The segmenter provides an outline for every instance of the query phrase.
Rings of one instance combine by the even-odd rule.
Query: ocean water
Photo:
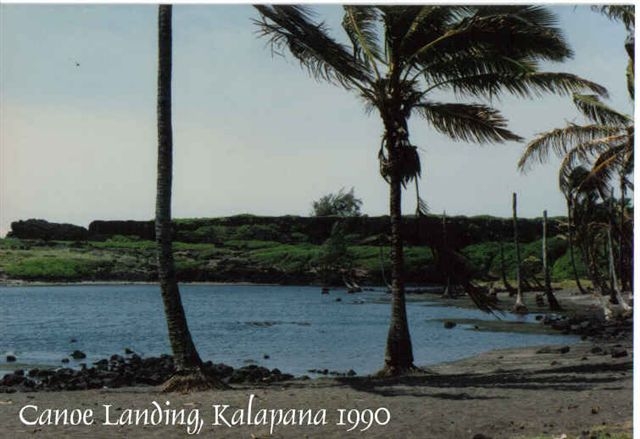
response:
[[[297,375],[308,374],[309,369],[326,369],[343,372],[353,369],[360,375],[381,369],[390,313],[389,296],[381,290],[348,295],[345,290],[332,290],[329,295],[322,295],[318,287],[238,285],[181,285],[183,302],[194,341],[203,359],[238,367],[249,364],[257,364]],[[87,354],[86,360],[71,360],[70,366],[92,362],[116,353],[123,355],[127,347],[145,357],[170,352],[159,287],[154,285],[82,285],[77,286],[0,287],[0,372],[8,370],[5,358],[8,353],[16,355],[19,365],[61,366],[61,360],[77,348]],[[444,329],[441,318],[495,318],[476,310],[439,306],[429,302],[428,297],[408,301],[408,315],[416,365],[426,365],[459,359],[497,348],[501,348],[575,342],[577,338],[572,336],[471,331],[460,325],[452,329]],[[514,320],[519,318],[506,314],[505,319]]]

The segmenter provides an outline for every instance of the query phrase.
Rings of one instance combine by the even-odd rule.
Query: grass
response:
[[[66,241],[26,241],[10,238],[0,239],[0,273],[12,278],[31,280],[71,280],[100,278],[100,280],[116,279],[151,280],[155,275],[156,241],[139,239],[134,237],[117,235],[103,241],[76,242]],[[274,270],[289,274],[301,274],[308,277],[327,261],[322,261],[324,246],[308,242],[304,236],[284,237],[289,243],[278,242],[270,239],[240,239],[235,237],[224,241],[198,243],[178,241],[173,242],[178,272],[189,278],[200,280],[219,278],[221,271],[225,279],[234,280],[234,273],[249,273],[258,270]],[[376,282],[381,281],[380,257],[381,247],[377,245],[355,245],[347,243],[346,268],[351,267],[370,274],[370,281]],[[467,247],[463,250],[481,277],[489,273],[500,276],[496,266],[499,262],[499,242],[485,242]],[[404,246],[405,271],[410,278],[421,279],[434,265],[434,257],[429,246]],[[567,270],[568,255],[561,253],[567,247],[561,239],[553,239],[552,244],[553,280],[557,282],[572,278],[572,273]],[[540,241],[523,245],[522,253],[526,268],[538,270]],[[254,227],[242,229],[244,235],[270,235],[270,228]],[[506,264],[513,264],[515,254],[512,243],[504,243]],[[389,247],[382,248],[385,273],[389,274],[391,266]],[[508,270],[507,277],[512,280],[515,276],[512,270]]]

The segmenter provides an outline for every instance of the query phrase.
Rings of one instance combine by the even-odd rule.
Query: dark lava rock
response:
[[[120,356],[112,356],[111,360],[103,359],[96,361],[91,368],[85,367],[79,370],[69,368],[51,369],[31,369],[26,378],[23,370],[5,376],[0,382],[0,393],[12,393],[16,391],[41,391],[76,390],[156,385],[163,383],[175,373],[173,358],[167,354],[159,357],[143,358],[135,354],[126,359]],[[234,383],[270,383],[294,379],[292,375],[283,373],[277,369],[270,370],[256,365],[250,365],[239,369],[235,369],[225,364],[215,364],[206,361],[203,366],[224,381]]]
[[[75,338],[71,338],[70,341],[70,343],[76,343],[77,341],[77,339]]]
[[[16,375],[20,376],[24,376],[25,374],[24,370],[20,369],[18,369],[13,372]]]
[[[455,322],[449,321],[445,321],[444,324],[444,328],[449,329],[450,329],[454,328],[457,324]]]
[[[86,354],[83,352],[78,350],[74,350],[71,354],[70,356],[74,359],[79,360],[77,359],[82,359],[86,358]]]
[[[270,359],[270,356],[268,354],[264,354],[263,357],[263,359]]]
[[[544,347],[536,351],[537,354],[550,354],[559,353],[564,354],[570,351],[570,347],[568,346],[563,346],[565,347],[558,348],[548,347]]]
[[[23,376],[12,373],[4,376],[0,381],[0,386],[15,386],[21,384],[27,379]]]
[[[599,354],[603,353],[603,349],[599,346],[595,346],[589,351],[594,354]]]
[[[63,358],[61,361],[61,362],[67,364],[65,363],[69,363],[70,360],[67,358]]]
[[[354,376],[358,374],[352,369],[351,369],[347,372],[347,376]]]
[[[13,355],[7,355],[6,357],[6,361],[9,362],[14,362],[18,359]]]
[[[134,354],[134,351],[129,348],[125,348],[124,350],[125,354],[130,355],[130,354]]]
[[[623,348],[614,348],[611,353],[611,357],[614,358],[619,358],[628,356],[627,350]]]

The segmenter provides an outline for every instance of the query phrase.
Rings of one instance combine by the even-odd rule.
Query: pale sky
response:
[[[0,13],[0,236],[5,234],[13,220],[38,218],[87,226],[94,219],[153,219],[155,205],[157,6],[147,5],[1,5]],[[265,40],[258,39],[251,19],[257,16],[250,5],[174,6],[174,175],[173,214],[176,218],[225,216],[243,213],[262,215],[309,215],[312,201],[327,193],[354,187],[367,215],[380,215],[388,212],[388,189],[378,173],[377,153],[383,128],[375,114],[367,115],[360,100],[350,92],[310,78],[291,57],[272,56]],[[479,145],[454,142],[431,131],[426,123],[415,117],[411,121],[411,141],[420,147],[424,174],[419,186],[433,213],[510,216],[512,191],[518,192],[520,216],[536,217],[546,208],[550,215],[564,215],[564,201],[557,187],[557,161],[542,165],[523,176],[515,168],[525,144]],[[611,106],[630,114],[634,107],[626,92],[624,42],[626,33],[622,24],[613,22],[583,6],[552,5],[576,57],[568,63],[547,65],[548,70],[572,72],[608,87]],[[534,101],[510,98],[494,103],[510,121],[510,128],[526,139],[571,121],[581,123],[569,97],[547,97]],[[316,8],[341,38],[341,9],[336,5],[324,5]],[[404,213],[416,210],[412,187],[404,194]]]

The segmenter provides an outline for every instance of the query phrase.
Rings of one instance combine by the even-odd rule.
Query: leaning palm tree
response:
[[[191,337],[182,303],[177,281],[172,250],[171,204],[172,180],[172,151],[173,147],[172,134],[171,105],[172,35],[172,5],[159,5],[158,24],[158,52],[157,113],[158,147],[155,227],[157,250],[158,273],[171,347],[177,372],[164,386],[165,391],[204,389],[223,387],[212,377],[206,376],[202,370],[202,362]]]
[[[302,6],[258,5],[260,19],[256,20],[261,36],[268,38],[274,51],[288,50],[315,77],[355,92],[365,101],[367,108],[380,116],[384,130],[378,152],[381,175],[389,186],[392,259],[392,312],[382,373],[389,375],[401,374],[414,368],[412,349],[406,313],[403,279],[403,246],[401,238],[401,189],[421,176],[421,165],[417,147],[410,142],[408,120],[413,115],[421,117],[435,130],[457,140],[476,142],[500,142],[521,140],[506,127],[506,120],[497,109],[480,102],[439,102],[443,92],[455,93],[459,97],[494,97],[506,92],[525,97],[547,92],[569,93],[586,88],[595,93],[605,93],[602,87],[571,74],[541,72],[537,63],[542,60],[563,61],[572,55],[553,17],[546,8],[539,6],[344,6],[343,28],[346,33],[346,44],[334,39],[325,24],[315,20],[310,10]]]

